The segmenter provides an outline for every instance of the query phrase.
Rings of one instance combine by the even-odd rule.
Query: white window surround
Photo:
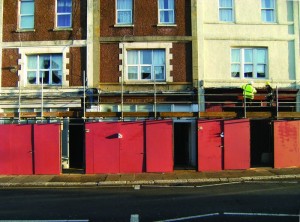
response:
[[[21,68],[18,72],[20,80],[21,87],[30,87],[28,88],[41,87],[38,85],[27,84],[27,55],[34,54],[34,55],[39,54],[62,54],[62,83],[59,87],[67,87],[69,86],[69,82],[66,77],[69,75],[69,69],[66,68],[69,63],[69,58],[67,58],[67,54],[69,53],[69,47],[59,47],[39,48],[34,47],[26,48],[20,48],[19,51],[20,59],[18,60],[18,64]],[[51,87],[57,87],[59,86],[48,86]]]
[[[126,64],[127,66],[127,60],[126,55],[128,54],[123,52],[127,52],[127,50],[135,49],[139,50],[146,49],[163,49],[165,50],[166,62],[165,66],[166,66],[165,70],[166,80],[165,82],[157,82],[157,84],[164,84],[168,82],[173,82],[173,78],[171,75],[171,71],[173,70],[173,66],[169,64],[172,59],[173,59],[173,55],[169,52],[172,48],[172,43],[120,43],[119,46],[122,52],[119,56],[122,65],[119,65],[119,71],[123,74],[124,78],[124,83],[128,83],[149,84],[153,84],[153,81],[136,81],[128,80],[126,71],[127,69]],[[122,77],[120,77],[118,82],[122,82]]]

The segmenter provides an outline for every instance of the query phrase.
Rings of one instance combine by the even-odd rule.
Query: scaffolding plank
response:
[[[272,112],[247,112],[246,115],[247,118],[268,118],[272,117]]]
[[[29,118],[38,117],[38,113],[36,112],[21,112],[20,115],[20,117],[25,118]]]
[[[300,112],[279,112],[278,115],[279,118],[300,118]]]
[[[160,115],[159,116],[164,118],[167,117],[197,117],[197,113],[189,112],[160,112]]]
[[[60,111],[56,112],[43,112],[43,117],[76,117],[76,112],[74,111]]]
[[[0,118],[11,118],[15,117],[15,113],[0,113]]]
[[[201,119],[202,118],[235,118],[237,117],[237,113],[235,112],[201,112],[199,114]]]
[[[118,112],[86,112],[85,115],[85,117],[89,118],[90,117],[119,117],[119,116]]]
[[[125,117],[147,117],[154,116],[150,113],[152,112],[124,112],[123,115]]]

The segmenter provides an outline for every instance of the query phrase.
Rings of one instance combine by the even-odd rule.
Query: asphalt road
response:
[[[210,184],[198,186],[174,187],[144,187],[126,188],[122,187],[116,188],[68,188],[14,189],[0,188],[0,221],[11,220],[16,220],[18,221],[27,220],[86,221],[130,221],[134,222],[141,221],[265,221],[291,221],[300,222],[300,181],[267,181],[265,182],[256,182],[217,184]]]

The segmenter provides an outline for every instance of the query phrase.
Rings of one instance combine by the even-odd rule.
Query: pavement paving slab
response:
[[[136,174],[135,178],[137,179],[135,180],[159,180],[163,179],[166,174],[162,173],[138,173],[140,174]]]
[[[135,174],[124,174],[120,175],[120,176],[119,180],[122,181],[134,181],[135,179]]]
[[[296,167],[294,168],[290,168],[274,169],[270,169],[269,171],[276,175],[281,175],[285,174],[283,175],[294,174],[300,174],[300,168],[296,168]]]
[[[6,183],[10,181],[16,177],[13,176],[1,176],[0,179],[0,183]]]
[[[72,183],[77,182],[81,183],[92,182],[105,181],[107,175],[101,175],[103,174],[95,175],[86,175],[78,174],[80,175],[73,174],[75,175],[58,175],[53,177],[49,182],[67,182]]]
[[[145,185],[174,185],[199,183],[222,182],[249,181],[262,180],[296,179],[300,179],[300,168],[287,168],[283,169],[263,168],[253,168],[246,170],[226,170],[215,172],[199,172],[195,170],[175,170],[174,172],[166,173],[137,173],[115,174],[92,174],[72,173],[57,175],[0,175],[0,187],[16,187],[20,186],[33,187],[37,187],[41,186],[48,187],[56,187],[89,186],[112,186]]]

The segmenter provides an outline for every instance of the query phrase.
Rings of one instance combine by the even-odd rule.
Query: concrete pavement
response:
[[[248,170],[227,170],[216,172],[198,172],[194,170],[176,170],[171,173],[142,173],[120,174],[100,174],[90,175],[77,173],[66,173],[59,175],[0,175],[0,187],[90,187],[123,186],[148,185],[187,185],[208,183],[258,181],[265,180],[299,179],[300,179],[300,168],[286,168],[282,169],[264,168],[252,168]]]

